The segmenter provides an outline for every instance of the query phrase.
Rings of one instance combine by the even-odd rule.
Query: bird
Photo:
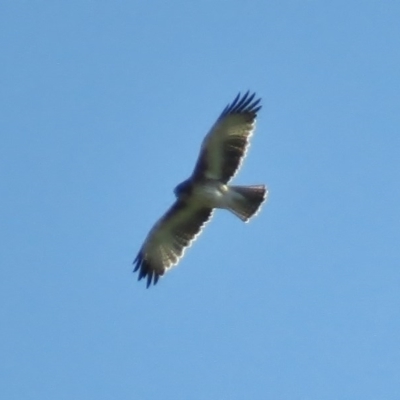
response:
[[[148,234],[134,261],[134,272],[138,272],[138,280],[146,279],[146,288],[156,284],[162,276],[180,261],[185,251],[195,240],[212,216],[215,209],[225,209],[230,211],[242,221],[247,222],[257,214],[268,195],[268,190],[265,184],[245,186],[227,185],[239,170],[248,150],[250,139],[255,129],[257,114],[261,107],[261,98],[256,98],[256,94],[248,91],[242,95],[239,93],[232,102],[225,107],[202,142],[199,155],[192,174],[189,178],[177,185],[174,191],[176,200],[166,213],[157,221]]]

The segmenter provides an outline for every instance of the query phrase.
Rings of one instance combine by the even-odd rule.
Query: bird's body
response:
[[[200,154],[194,170],[190,178],[177,185],[174,191],[176,197],[176,201],[163,217],[156,223],[149,233],[134,262],[135,266],[134,271],[139,271],[139,280],[147,277],[147,288],[152,283],[156,284],[160,276],[179,261],[185,250],[199,234],[204,225],[210,218],[214,209],[228,209],[245,223],[259,211],[261,205],[268,194],[265,185],[241,186],[234,186],[228,184],[239,168],[246,153],[251,135],[253,131],[257,112],[261,107],[258,100],[253,100],[255,95],[250,96],[248,92],[243,96],[238,95],[232,103],[226,107],[202,143]]]
[[[216,208],[224,208],[228,192],[228,186],[217,180],[211,179],[206,179],[195,184],[189,179],[183,182],[176,187],[175,192],[176,197],[183,200],[190,199],[205,207]]]

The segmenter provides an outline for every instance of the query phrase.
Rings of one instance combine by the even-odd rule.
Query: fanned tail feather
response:
[[[257,214],[262,204],[266,199],[268,195],[268,189],[263,185],[253,185],[249,186],[229,186],[230,196],[230,203],[228,209],[243,221],[248,222],[250,218]]]

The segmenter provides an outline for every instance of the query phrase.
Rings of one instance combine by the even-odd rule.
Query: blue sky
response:
[[[398,399],[400,379],[400,160],[400,23],[399,2],[247,1],[79,1],[62,2],[4,1],[0,6],[1,145],[0,150],[0,315],[1,319],[0,364],[0,391],[7,400],[22,399],[196,399],[277,399],[281,400]],[[245,225],[229,213],[219,211],[179,265],[148,291],[143,282],[137,282],[131,264],[150,227],[174,201],[173,188],[191,173],[202,139],[226,104],[239,92],[249,89],[258,92],[263,104],[250,151],[235,184],[267,183],[271,196],[256,219]]]

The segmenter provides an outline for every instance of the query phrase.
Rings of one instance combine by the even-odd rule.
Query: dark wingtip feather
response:
[[[250,113],[256,116],[257,112],[263,107],[259,103],[261,102],[261,98],[254,100],[256,93],[250,94],[250,90],[243,94],[245,95],[238,94],[235,98],[232,103],[228,104],[223,111],[220,116],[220,118],[225,116],[229,114],[242,113]]]
[[[147,277],[147,281],[146,288],[149,288],[150,284],[151,286],[153,274],[152,273],[148,273]]]
[[[160,276],[157,272],[152,269],[148,261],[144,258],[142,253],[140,252],[139,252],[133,263],[135,266],[133,272],[137,272],[138,270],[138,281],[142,280],[143,278],[147,279],[146,284],[146,288],[150,288],[151,284],[156,285],[158,281]]]

